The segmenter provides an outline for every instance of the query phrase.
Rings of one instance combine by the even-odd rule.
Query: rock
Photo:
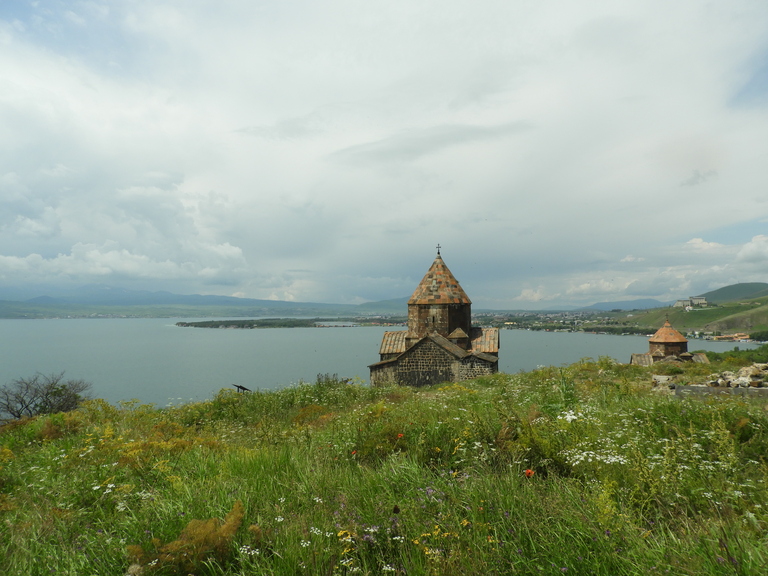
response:
[[[749,387],[752,381],[751,378],[747,377],[738,377],[732,381],[732,387]]]
[[[740,369],[739,368],[738,375],[739,378],[746,377],[762,376],[762,371],[754,365],[750,365],[752,366],[747,366]]]

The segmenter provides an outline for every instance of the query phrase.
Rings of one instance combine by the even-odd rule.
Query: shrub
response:
[[[174,574],[187,574],[196,570],[205,562],[212,559],[225,564],[232,554],[232,540],[243,521],[244,511],[242,503],[238,500],[222,522],[217,517],[206,520],[191,520],[182,531],[178,539],[162,546],[157,538],[152,540],[156,551],[147,552],[141,546],[133,545],[128,546],[128,553],[140,566],[151,570]]]
[[[73,411],[87,398],[82,394],[90,389],[91,384],[82,380],[63,380],[64,373],[57,374],[45,375],[38,373],[31,377],[18,379],[9,384],[0,387],[0,414],[7,414],[16,419],[44,414]]]

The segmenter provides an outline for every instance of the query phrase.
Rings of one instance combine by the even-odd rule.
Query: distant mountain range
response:
[[[624,311],[635,310],[642,310],[669,306],[673,302],[664,302],[653,299],[637,299],[633,300],[606,302],[600,302],[584,308],[579,308],[580,311],[605,311],[620,310]]]
[[[72,289],[49,287],[32,292],[18,288],[0,288],[0,317],[13,318],[102,315],[175,316],[303,316],[332,315],[341,316],[406,315],[408,296],[356,305],[282,301],[195,294],[185,295],[162,291],[133,290],[100,284],[91,284]],[[717,304],[768,297],[768,283],[739,283],[702,294],[710,303]],[[597,303],[577,310],[598,312],[618,310],[627,311],[670,307],[674,303],[650,299],[629,300]],[[571,306],[558,309],[575,310]]]
[[[0,318],[19,318],[114,315],[119,316],[202,316],[319,316],[406,314],[407,298],[353,305],[254,299],[211,295],[185,295],[162,291],[134,290],[99,284],[90,284],[72,289],[49,288],[46,295],[33,296],[21,289],[0,289]]]
[[[55,296],[41,296],[29,299],[24,301],[30,304],[51,305],[71,304],[103,306],[185,305],[190,306],[234,306],[251,307],[255,306],[278,309],[283,308],[295,308],[298,304],[308,306],[314,309],[327,307],[335,309],[342,305],[318,303],[298,303],[275,300],[267,300],[211,295],[182,295],[164,291],[153,292],[149,291],[124,289],[98,284],[89,284],[76,289],[61,292]]]

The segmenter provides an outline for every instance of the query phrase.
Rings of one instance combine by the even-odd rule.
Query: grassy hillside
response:
[[[671,325],[680,330],[697,330],[731,332],[749,332],[768,329],[768,296],[751,300],[730,302],[716,306],[704,308],[697,308],[689,312],[681,308],[672,307],[655,309],[645,312],[635,313],[628,319],[625,314],[616,315],[617,320],[630,325],[654,327],[659,328],[668,316]]]
[[[706,298],[708,302],[720,304],[723,303],[758,298],[768,296],[768,283],[757,282],[759,283],[740,283],[728,286],[703,294]]]
[[[768,525],[768,416],[762,402],[677,400],[650,390],[650,372],[603,359],[523,374],[503,375],[425,389],[364,387],[327,377],[280,391],[239,395],[225,390],[211,401],[161,409],[129,402],[117,408],[95,399],[76,411],[6,425],[0,431],[0,573],[8,576],[162,574],[329,574],[588,574],[612,576],[644,574],[763,574],[768,567],[765,536]],[[738,362],[732,359],[714,367],[688,366],[679,377],[688,382]]]

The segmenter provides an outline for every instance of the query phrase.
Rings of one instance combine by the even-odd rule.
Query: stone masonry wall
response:
[[[425,340],[405,354],[399,359],[397,370],[397,382],[403,385],[420,386],[453,380],[453,358],[445,351],[430,340]]]
[[[458,368],[458,373],[455,379],[458,381],[465,380],[492,374],[498,372],[498,362],[491,363],[475,357],[470,357],[462,361]]]
[[[673,343],[659,343],[651,342],[649,345],[649,353],[652,354],[658,350],[663,353],[665,357],[673,355],[677,356],[687,351],[687,342]]]
[[[426,340],[421,343],[401,356],[399,362],[377,367],[371,370],[371,386],[382,385],[392,381],[401,385],[422,386],[446,382],[451,382],[464,380],[495,373],[498,369],[498,365],[472,356],[460,360],[447,352],[430,340]]]

